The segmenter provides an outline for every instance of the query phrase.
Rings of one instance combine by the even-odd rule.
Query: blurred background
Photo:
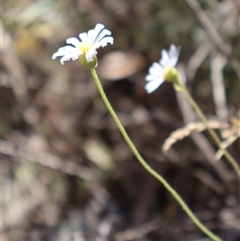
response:
[[[1,0],[1,80],[0,84],[1,106],[1,201],[3,220],[2,227],[2,241],[83,241],[87,240],[108,241],[153,241],[160,240],[178,241],[209,240],[192,223],[170,194],[142,168],[131,152],[105,108],[90,74],[76,61],[68,61],[63,67],[59,61],[51,59],[53,53],[66,44],[65,40],[93,28],[99,22],[112,32],[114,44],[98,50],[99,65],[97,71],[107,95],[127,131],[141,154],[154,169],[163,175],[180,194],[204,224],[226,241],[239,241],[239,181],[235,173],[224,158],[217,162],[214,156],[217,150],[206,132],[195,123],[184,132],[180,130],[170,141],[166,155],[162,150],[164,142],[172,132],[198,119],[180,92],[176,94],[171,84],[165,83],[150,96],[145,92],[144,85],[149,66],[160,58],[160,50],[169,48],[172,43],[182,48],[178,67],[189,90],[208,118],[209,122],[228,143],[230,152],[239,161],[240,145],[239,138],[239,58],[239,2],[235,0],[167,0],[68,0],[64,1],[42,0]]]

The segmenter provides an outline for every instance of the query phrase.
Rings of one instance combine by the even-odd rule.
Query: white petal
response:
[[[94,29],[91,30],[89,30],[87,34],[87,41],[90,45],[91,44],[93,43],[95,38],[97,37],[95,36],[96,34]]]
[[[52,60],[56,59],[58,57],[57,52],[52,55]]]
[[[66,47],[59,48],[57,52],[53,54],[52,59],[56,59],[56,57],[59,57],[64,55],[70,52],[74,51],[75,48],[71,46],[64,46]]]
[[[78,47],[80,42],[77,38],[73,37],[72,38],[68,38],[66,41],[66,43],[71,44],[76,47]]]
[[[160,62],[160,64],[164,67],[168,66],[170,61],[169,60],[169,56],[166,50],[162,50],[161,54],[161,58],[159,62]]]
[[[98,36],[98,34],[104,27],[104,25],[99,23],[95,26],[95,29],[94,29],[97,34]]]
[[[93,61],[93,56],[97,54],[96,50],[93,48],[91,48],[91,49],[87,51],[86,56],[87,62],[89,62]]]
[[[52,57],[52,59],[56,59],[54,58],[59,57],[63,56],[62,57],[60,61],[63,65],[64,61],[66,61],[71,60],[69,59],[75,60],[77,59],[80,53],[80,51],[72,46],[64,46],[66,47],[59,48],[58,52],[54,53]]]
[[[114,39],[112,38],[114,37],[106,37],[104,38],[100,41],[93,44],[93,48],[98,49],[100,47],[105,47],[108,43],[113,44]]]
[[[94,43],[100,42],[105,36],[111,35],[111,32],[109,30],[105,29],[103,31],[102,29],[102,33],[101,31],[98,36],[94,39]]]
[[[148,75],[147,75],[145,79],[147,80],[145,81],[151,81],[156,80],[160,78],[160,76],[155,76],[150,74]]]
[[[71,59],[66,56],[63,56],[60,60],[60,61],[63,66],[65,61],[69,61]]]
[[[147,93],[151,93],[159,87],[164,81],[163,79],[161,79],[157,80],[148,82],[145,86],[145,88],[147,92]]]
[[[170,63],[172,67],[175,67],[178,60],[179,54],[180,53],[179,48],[178,48],[174,45],[173,44],[170,46],[169,53],[170,59],[171,63]]]
[[[70,59],[67,59],[64,55],[60,60],[61,64],[64,65],[64,61],[68,61]]]
[[[73,53],[69,53],[69,54],[63,56],[60,60],[61,64],[64,64],[64,61],[68,61],[72,59],[74,62],[77,58],[78,60],[78,55],[77,55]]]
[[[97,24],[95,27],[94,31],[94,35],[93,35],[91,40],[92,42],[90,43],[94,43],[97,37],[101,32],[104,28],[104,25],[100,24]]]
[[[105,26],[101,24],[97,24],[94,29],[88,31],[88,42],[89,44],[93,44],[95,41],[95,40],[100,33],[104,27]]]
[[[155,62],[154,62],[152,66],[149,68],[149,72],[151,75],[155,75],[157,76],[161,74],[163,74],[164,70],[164,69],[159,63]]]
[[[83,43],[87,43],[88,41],[88,37],[87,33],[84,32],[84,33],[79,34],[79,38],[81,39]]]

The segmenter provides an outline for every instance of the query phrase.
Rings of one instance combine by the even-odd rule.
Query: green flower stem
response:
[[[114,120],[116,124],[130,148],[140,163],[145,169],[148,172],[154,177],[161,182],[164,187],[169,191],[179,204],[187,214],[189,217],[198,228],[210,238],[215,241],[222,241],[222,239],[213,233],[197,218],[177,192],[172,188],[164,178],[149,166],[146,162],[141,156],[129,137],[121,123],[107,98],[100,82],[97,75],[95,68],[91,68],[90,71],[96,84],[100,94],[107,108]]]
[[[179,83],[177,84],[181,86],[181,90],[192,106],[193,107],[200,118],[206,126],[208,131],[212,137],[217,146],[220,148],[221,141],[216,133],[209,125],[205,116],[199,107],[190,94],[185,86],[181,83],[178,82]],[[224,154],[227,159],[234,169],[239,177],[240,177],[240,168],[238,164],[232,155],[225,149],[224,150]]]

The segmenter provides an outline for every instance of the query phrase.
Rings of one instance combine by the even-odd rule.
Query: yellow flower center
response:
[[[84,54],[91,48],[91,45],[87,43],[80,43],[79,48]]]
[[[165,81],[174,82],[178,79],[178,70],[177,72],[176,68],[172,67],[165,67],[164,74],[164,79]]]
[[[89,62],[86,58],[86,54],[88,50],[89,51],[91,47],[91,44],[85,43],[80,43],[78,47],[79,49],[79,50],[83,53],[79,55],[79,59],[82,65],[87,69],[89,69],[96,68],[98,64],[97,57],[95,54],[92,56],[92,60],[90,61]]]
[[[171,81],[171,69],[173,68],[169,67],[165,67],[164,72],[164,80],[167,81]]]

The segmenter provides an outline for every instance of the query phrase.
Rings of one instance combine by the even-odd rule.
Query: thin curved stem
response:
[[[220,148],[221,141],[220,140],[217,134],[209,125],[205,116],[201,110],[198,105],[194,100],[187,89],[182,83],[178,83],[180,86],[181,84],[181,89],[185,96],[188,100],[192,106],[195,110],[201,120],[203,121],[206,126],[209,133],[217,146]],[[237,173],[238,177],[240,177],[240,168],[238,164],[232,155],[225,149],[224,150],[224,154],[227,159],[232,166],[236,173]]]
[[[95,69],[93,67],[90,71],[96,84],[100,94],[107,108],[119,129],[125,140],[136,157],[137,159],[140,163],[145,169],[148,172],[159,181],[161,182],[164,187],[168,190],[183,209],[187,214],[189,217],[198,228],[210,238],[215,241],[222,241],[222,239],[209,230],[194,214],[190,209],[188,206],[180,196],[168,183],[164,178],[149,166],[146,162],[141,156],[135,146],[132,142],[125,130],[117,116],[106,96],[101,84],[99,80]]]

